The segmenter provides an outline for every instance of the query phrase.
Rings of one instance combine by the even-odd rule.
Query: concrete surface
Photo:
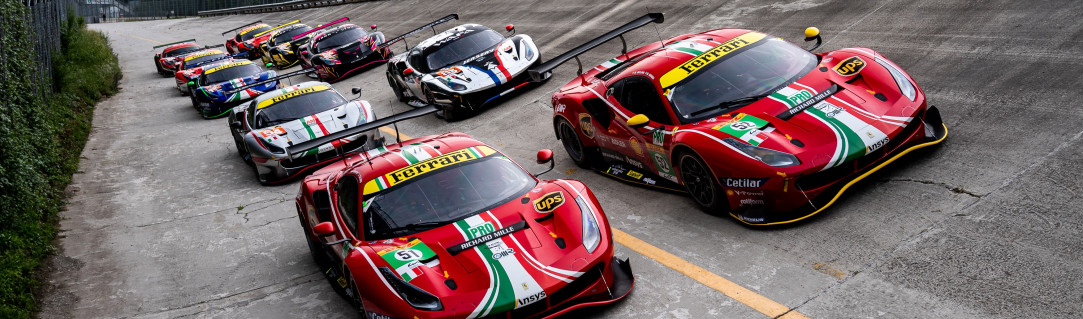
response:
[[[951,133],[942,147],[909,156],[857,186],[829,211],[801,225],[770,230],[748,229],[731,220],[700,213],[688,198],[630,186],[574,167],[553,135],[549,95],[574,75],[574,64],[557,69],[553,80],[473,118],[449,124],[430,116],[399,124],[400,132],[414,137],[450,131],[468,132],[528,165],[539,148],[556,150],[557,169],[545,177],[582,179],[597,193],[613,226],[806,315],[825,318],[1020,318],[1083,317],[1083,283],[1080,149],[1083,130],[1078,83],[1083,66],[1083,3],[1076,1],[815,1],[739,0],[715,3],[696,1],[388,1],[261,15],[91,25],[109,35],[125,73],[121,93],[99,104],[80,168],[70,188],[71,201],[61,223],[60,254],[50,260],[52,275],[41,318],[287,317],[328,318],[348,316],[348,306],[321,277],[308,255],[291,201],[298,184],[262,188],[236,154],[224,120],[202,120],[173,87],[173,81],[153,74],[151,40],[163,42],[194,37],[205,43],[223,43],[220,31],[258,18],[271,23],[295,19],[314,24],[348,16],[359,25],[375,23],[390,37],[449,13],[459,13],[462,20],[497,27],[513,22],[520,33],[531,34],[549,58],[646,12],[665,12],[666,23],[629,34],[630,45],[723,26],[759,30],[799,42],[803,28],[817,25],[827,41],[822,51],[854,46],[875,48],[906,69],[924,89],[931,104],[939,106]],[[638,284],[630,298],[616,305],[577,312],[575,316],[606,318],[756,318],[764,315],[627,248],[617,247],[617,254],[631,259]],[[381,115],[408,108],[394,100],[381,69],[374,69],[334,85],[342,92],[359,85]],[[619,41],[585,54],[583,63],[593,65],[619,53]]]

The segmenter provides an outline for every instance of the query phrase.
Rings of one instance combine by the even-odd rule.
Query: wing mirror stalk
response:
[[[546,173],[553,170],[555,166],[555,161],[553,161],[553,154],[552,150],[548,149],[543,149],[538,151],[537,156],[537,164],[544,164],[548,163],[549,165],[548,169],[533,175],[536,177]]]
[[[806,50],[812,52],[819,47],[822,43],[822,39],[820,36],[820,30],[815,27],[809,27],[804,31],[805,37],[804,41],[808,42],[814,40],[817,42],[810,48]]]

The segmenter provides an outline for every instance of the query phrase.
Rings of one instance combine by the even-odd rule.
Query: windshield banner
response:
[[[496,153],[496,151],[486,146],[478,146],[455,151],[426,160],[391,172],[367,182],[364,188],[364,195],[368,195],[394,186],[405,181],[424,174],[441,169],[441,168],[459,163],[478,159]]]
[[[765,34],[754,32],[750,32],[729,40],[707,51],[684,63],[678,67],[665,73],[660,79],[660,85],[664,88],[668,88],[682,81],[704,67],[728,54],[741,48],[745,47],[765,38]]]

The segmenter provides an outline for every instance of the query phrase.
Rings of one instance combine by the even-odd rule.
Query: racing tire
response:
[[[252,161],[248,151],[241,141],[235,138],[235,146],[237,149],[238,154],[245,163],[246,164],[254,167],[254,162]]]
[[[193,93],[195,92],[190,92],[188,96],[190,97],[190,100],[194,109],[199,110],[201,111],[199,102]],[[191,90],[190,87],[189,90]],[[201,114],[203,113],[201,112],[200,112]]]
[[[344,290],[344,296],[358,312],[363,319],[366,313],[361,297],[355,281],[353,280],[352,275],[348,267],[343,266],[343,277],[347,284]]]
[[[708,167],[700,157],[691,152],[683,152],[678,157],[678,170],[682,181],[689,195],[700,208],[706,212],[713,215],[725,215],[728,210],[728,203],[723,190]]]
[[[583,145],[575,128],[565,119],[561,117],[557,119],[556,128],[556,132],[558,139],[560,139],[565,149],[569,156],[577,166],[587,169],[591,169],[594,163],[595,156],[598,152],[597,148],[587,147]]]
[[[393,90],[396,97],[400,102],[407,102],[408,100],[403,91],[401,86],[399,86],[397,82],[390,73],[386,73],[389,84]]]
[[[161,75],[165,74],[165,71],[159,62],[158,58],[154,58],[154,63],[156,67],[157,71],[158,74]]]

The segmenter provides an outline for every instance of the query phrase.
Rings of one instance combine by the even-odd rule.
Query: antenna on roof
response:
[[[661,47],[664,47],[664,41],[660,33],[660,31],[657,25],[654,25],[655,31],[656,31],[656,35],[658,36]]]
[[[395,132],[395,136],[396,140],[399,145],[399,146],[401,150],[402,144],[402,143],[397,125],[397,120],[396,122],[392,122]],[[393,103],[389,100],[389,105],[391,108],[392,114],[395,114]]]

